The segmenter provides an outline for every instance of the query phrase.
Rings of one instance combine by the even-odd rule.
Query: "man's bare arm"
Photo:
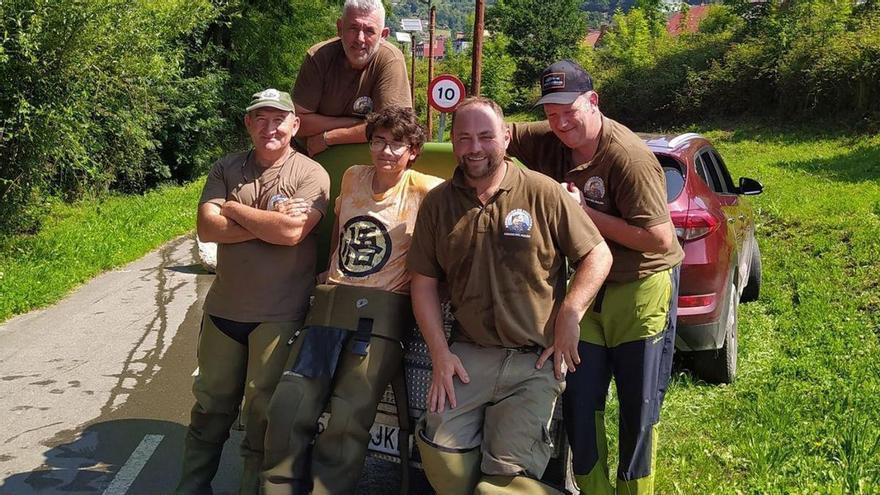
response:
[[[199,206],[197,217],[197,232],[200,239],[206,242],[213,242],[229,244],[242,242],[255,239],[256,236],[233,220],[221,214],[221,206],[213,203],[204,203]]]
[[[314,156],[326,150],[329,146],[345,144],[350,144],[363,143],[367,141],[366,132],[366,123],[362,122],[351,127],[345,127],[337,128],[315,135],[306,138],[306,144],[307,150],[310,156]]]
[[[572,371],[581,363],[577,349],[580,333],[580,322],[596,295],[608,274],[612,264],[612,256],[606,242],[600,242],[590,252],[581,259],[569,287],[568,292],[557,314],[554,329],[554,344],[543,352],[536,364],[536,368],[541,368],[548,357],[552,354],[554,359],[554,373],[557,379],[562,379],[566,368]]]
[[[604,238],[615,242],[628,248],[641,252],[667,253],[676,241],[674,229],[670,221],[649,227],[643,228],[630,224],[624,219],[603,213],[586,205],[582,191],[572,183],[563,183],[563,187],[581,206],[596,226]]]
[[[363,123],[363,119],[345,116],[334,117],[308,111],[297,105],[295,105],[296,112],[300,119],[300,127],[298,133],[299,136],[310,136],[317,135],[330,130],[340,128],[348,128]]]
[[[443,412],[447,397],[451,408],[456,407],[456,400],[454,390],[453,379],[456,374],[463,383],[469,383],[469,378],[459,358],[451,352],[448,346],[443,326],[438,289],[439,283],[437,279],[416,273],[412,273],[411,294],[413,310],[421,332],[428,346],[432,363],[432,379],[429,391],[427,404],[430,412]]]
[[[255,208],[232,201],[227,201],[220,212],[254,234],[258,238],[268,243],[280,245],[296,245],[310,233],[320,220],[323,215],[318,211],[313,209],[304,214],[293,217],[277,211],[268,211]]]
[[[631,249],[642,252],[664,253],[670,250],[676,240],[673,227],[669,221],[661,224],[645,228],[632,225],[621,218],[609,215],[589,207],[584,207],[586,211],[604,237]]]

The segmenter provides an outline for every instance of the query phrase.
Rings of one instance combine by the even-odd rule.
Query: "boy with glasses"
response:
[[[426,138],[412,109],[392,105],[366,119],[373,165],[356,165],[346,170],[335,206],[336,220],[326,284],[318,286],[303,332],[295,338],[284,374],[270,404],[265,477],[266,494],[309,493],[309,484],[314,484],[311,494],[354,494],[361,471],[378,402],[392,378],[400,371],[403,364],[402,338],[414,326],[409,295],[410,277],[405,264],[419,206],[425,195],[443,180],[411,170]],[[325,431],[316,439],[309,466],[308,447],[315,434],[317,419],[329,402],[331,415]]]

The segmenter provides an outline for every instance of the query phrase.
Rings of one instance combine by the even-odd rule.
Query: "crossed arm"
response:
[[[197,221],[198,236],[205,241],[229,244],[243,242],[254,239],[259,239],[272,244],[294,246],[308,235],[321,219],[321,213],[313,208],[297,214],[286,214],[280,211],[265,211],[233,201],[226,201],[222,206],[212,203],[205,203],[199,206]],[[288,200],[294,202],[300,202],[303,200]]]

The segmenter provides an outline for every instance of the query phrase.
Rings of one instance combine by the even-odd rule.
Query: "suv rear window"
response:
[[[676,159],[669,156],[657,154],[656,156],[664,172],[666,180],[667,203],[674,201],[681,193],[685,184],[685,179],[683,169]]]

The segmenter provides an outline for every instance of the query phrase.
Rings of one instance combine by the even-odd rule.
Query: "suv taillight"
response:
[[[708,212],[703,210],[691,210],[687,212],[671,212],[672,221],[675,227],[676,235],[683,241],[692,241],[706,236],[717,229],[721,222],[715,217]]]

